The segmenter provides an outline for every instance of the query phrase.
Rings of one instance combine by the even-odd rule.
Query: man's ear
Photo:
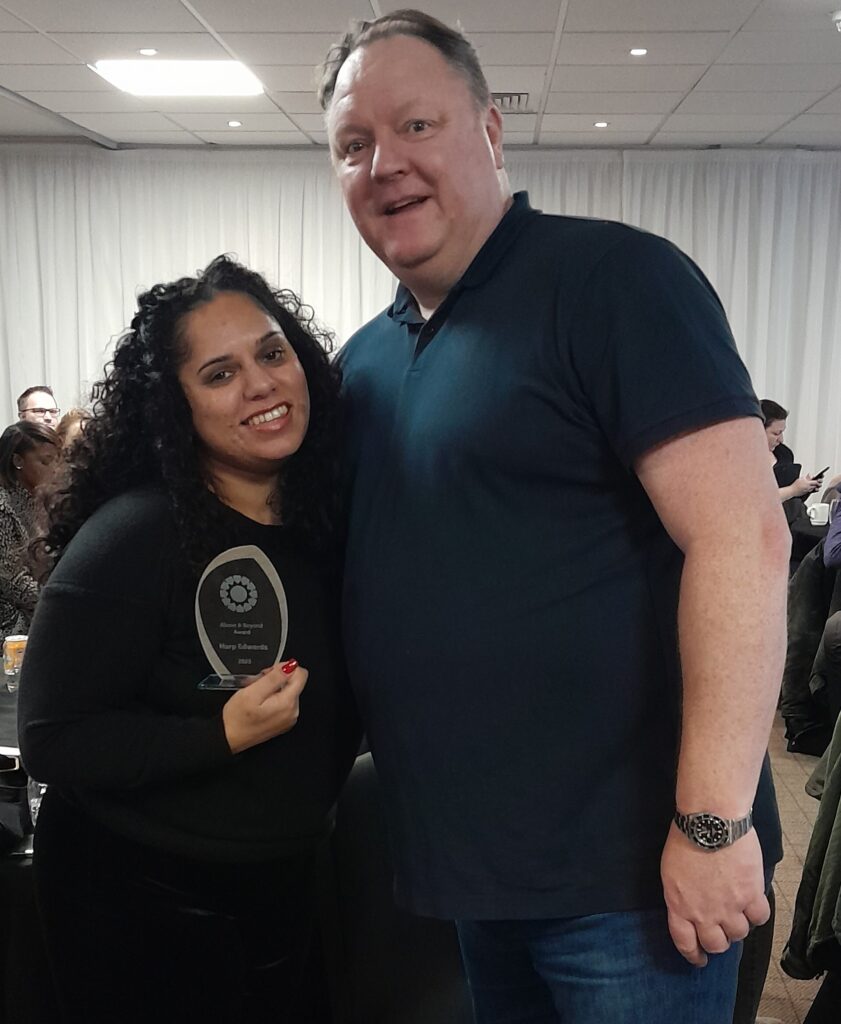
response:
[[[494,153],[496,170],[501,170],[504,166],[503,143],[503,122],[502,115],[497,106],[491,102],[487,109],[485,117],[485,129]]]

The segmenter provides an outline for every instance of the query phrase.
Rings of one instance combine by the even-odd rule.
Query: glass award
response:
[[[213,672],[198,684],[201,690],[235,690],[244,685],[247,679],[272,666],[281,659],[286,643],[288,628],[288,612],[285,591],[275,568],[261,549],[252,544],[228,549],[217,556],[208,564],[197,586],[195,602],[196,625],[202,648]]]

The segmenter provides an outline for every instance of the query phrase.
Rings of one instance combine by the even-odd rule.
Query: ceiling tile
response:
[[[162,132],[133,132],[129,131],[120,133],[119,139],[115,141],[132,145],[163,144],[172,146],[195,145],[201,146],[204,141],[184,131]]]
[[[315,95],[316,87],[316,72],[313,66],[254,65],[249,68],[259,79],[267,91],[305,92],[310,91]]]
[[[511,32],[509,33],[471,33],[470,40],[477,52],[482,65],[502,65],[511,64],[534,65],[546,65],[550,59],[553,41],[553,32],[538,33]]]
[[[33,64],[70,64],[74,58],[65,50],[44,36],[33,32],[2,32],[0,36],[0,64],[8,65]]]
[[[3,6],[13,13],[21,16],[41,30],[49,32],[89,32],[93,31],[112,32],[143,32],[151,25],[163,32],[196,31],[197,21],[178,0],[58,0],[3,0]]]
[[[525,3],[501,3],[484,0],[424,0],[423,10],[450,25],[458,24],[472,38],[473,33],[518,31],[539,32],[554,32],[560,8],[560,0],[529,0]],[[405,7],[405,3],[380,0],[379,6],[383,14]]]
[[[65,65],[0,66],[0,86],[17,91],[85,91],[112,90],[113,86],[83,64]]]
[[[147,111],[149,106],[137,98],[116,90],[111,91],[67,92],[24,92],[23,95],[42,106],[57,112],[96,113],[104,113],[128,111]]]
[[[486,78],[492,92],[522,92],[529,93],[533,100],[542,94],[546,73],[545,68],[533,67],[499,66],[489,66],[484,69]]]
[[[277,33],[225,33],[223,39],[240,60],[250,65],[259,64],[272,64],[317,65],[324,60],[330,48],[336,41],[336,35],[329,33],[300,33],[296,34],[275,32]]]
[[[229,129],[225,132],[203,132],[197,133],[204,141],[217,144],[237,146],[250,145],[281,146],[309,146],[310,142],[303,134],[296,132],[242,132]]]
[[[641,65],[624,67],[601,66],[597,67],[556,67],[552,79],[551,88],[553,92],[616,92],[627,91],[640,92],[675,91],[687,92],[691,88],[705,70],[704,65],[646,66]]]
[[[651,114],[663,114],[671,112],[681,102],[684,92],[597,92],[593,93],[575,92],[551,92],[547,98],[546,113],[586,113],[595,109],[607,114],[628,113]]]
[[[167,113],[198,113],[215,114],[258,113],[277,113],[277,106],[266,93],[255,96],[230,96],[148,97],[144,98],[144,107]]]
[[[817,114],[832,113],[834,114],[841,113],[841,88],[827,96],[815,105],[810,111],[810,113]]]
[[[310,139],[315,143],[319,145],[328,146],[328,141],[327,134],[323,132],[312,132],[308,134]]]
[[[510,137],[511,133],[533,133],[537,123],[537,114],[526,114],[508,113],[503,116],[504,129],[506,137]]]
[[[243,113],[238,118],[228,114],[208,113],[185,113],[170,113],[169,116],[172,121],[191,131],[201,132],[233,130],[237,132],[282,132],[295,131],[295,127],[287,116],[279,112],[271,113]],[[228,129],[227,121],[232,119],[241,120],[243,124],[242,129]]]
[[[743,27],[747,31],[770,31],[825,30],[831,26],[829,15],[832,8],[830,0],[770,0],[763,0]]]
[[[783,145],[792,145],[826,147],[837,149],[841,148],[841,131],[832,132],[828,131],[792,131],[787,127],[768,137],[766,141],[770,145],[778,144]]]
[[[516,145],[532,145],[534,142],[534,132],[509,132],[505,131],[504,140],[506,147]]]
[[[90,63],[106,59],[144,59],[137,53],[140,48],[154,48],[158,50],[157,59],[226,59],[229,55],[210,34],[201,32],[167,34],[151,31],[147,33],[56,33],[50,37],[84,61]]]
[[[760,143],[765,137],[765,133],[759,132],[728,132],[710,132],[660,133],[654,137],[650,145],[655,148],[665,146],[693,147],[698,146],[707,148],[713,146],[733,146],[754,145]]]
[[[294,122],[301,130],[308,133],[313,132],[322,132],[325,130],[323,114],[314,114],[300,113],[291,115]]]
[[[654,114],[646,115],[624,114],[612,115],[608,118],[602,116],[602,111],[597,109],[588,113],[576,114],[545,114],[542,121],[541,138],[545,132],[593,131],[595,135],[602,131],[625,132],[652,132],[658,128],[662,120],[662,116]],[[606,120],[610,123],[608,129],[593,129],[594,121]]]
[[[321,114],[321,108],[314,91],[305,92],[271,92],[271,97],[278,106],[286,113],[296,113],[309,114],[316,113]]]
[[[834,114],[830,113],[822,114],[802,114],[785,125],[785,131],[790,132],[798,132],[802,131],[811,132],[819,131],[838,134],[841,130],[841,112]]]
[[[558,65],[625,65],[638,66],[643,60],[647,63],[664,65],[677,64],[710,64],[726,46],[729,37],[727,33],[669,33],[645,34],[609,33],[565,33],[562,38],[557,61]],[[649,53],[646,58],[633,58],[628,51],[633,47],[648,47]]]
[[[583,148],[600,148],[604,147],[613,148],[627,146],[643,145],[647,142],[650,133],[617,132],[612,134],[609,130],[599,131],[593,129],[589,132],[542,132],[538,144],[557,146]]]
[[[742,31],[732,39],[718,59],[718,63],[753,64],[809,64],[832,63],[841,60],[841,49],[838,36],[831,28],[827,31],[750,32]]]
[[[22,21],[16,18],[5,10],[0,7],[0,32],[14,32],[35,31]]]
[[[709,114],[675,113],[668,118],[661,128],[662,132],[759,132],[766,134],[779,128],[788,118],[783,114],[729,114],[725,113]]]
[[[21,136],[60,136],[67,137],[73,133],[72,127],[62,124],[59,120],[16,101],[0,96],[0,137]]]
[[[841,85],[841,64],[817,64],[811,65],[795,64],[773,65],[747,64],[716,64],[709,68],[697,85],[697,90],[732,91],[826,91]]]
[[[365,0],[321,0],[303,3],[298,0],[248,0],[248,4],[232,3],[228,0],[192,0],[192,4],[217,32],[324,32],[340,34],[348,30],[351,20],[361,18],[371,20],[373,16],[371,4]]]
[[[178,126],[160,113],[152,112],[125,112],[123,113],[78,113],[68,117],[75,122],[111,138],[117,139],[120,132],[125,131],[163,131],[178,130]]]
[[[761,114],[765,113],[794,114],[802,112],[820,99],[823,94],[819,92],[723,92],[701,91],[696,89],[685,98],[678,109],[678,113],[692,113],[715,114],[721,112],[732,114]]]
[[[570,0],[565,26],[571,32],[610,31],[620,27],[628,31],[735,31],[755,7],[758,0],[636,0]]]

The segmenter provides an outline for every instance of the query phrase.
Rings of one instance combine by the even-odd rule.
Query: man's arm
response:
[[[751,808],[779,690],[786,644],[786,588],[790,539],[773,476],[769,471],[765,436],[759,419],[747,418],[720,423],[667,441],[639,457],[634,467],[664,526],[685,556],[678,612],[678,624],[683,682],[683,716],[675,807],[683,813],[707,811],[725,818],[741,818]],[[707,952],[720,952],[747,934],[749,926],[767,921],[769,910],[764,891],[762,859],[755,830],[722,851],[706,851],[697,847],[672,825],[664,850],[661,867],[672,938],[680,952],[692,963],[705,964]]]
[[[841,564],[841,514],[836,514],[831,523],[826,537],[824,543],[823,557],[824,565],[828,568],[838,568]]]

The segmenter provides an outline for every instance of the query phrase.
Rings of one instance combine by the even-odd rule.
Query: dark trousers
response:
[[[313,1020],[308,1004],[307,972],[313,931],[313,858],[310,854],[268,863],[216,864],[186,860],[129,841],[106,829],[50,788],[44,798],[36,832],[34,865],[37,899],[64,1024],[181,1024],[189,1019],[211,1024],[297,1024]]]

